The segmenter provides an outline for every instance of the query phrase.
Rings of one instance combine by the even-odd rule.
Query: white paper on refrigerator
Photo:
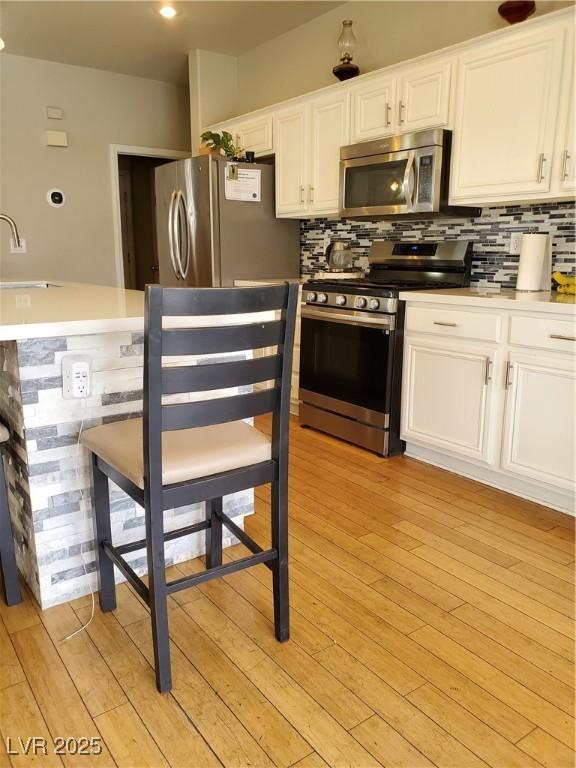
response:
[[[232,200],[250,202],[261,202],[261,170],[257,169],[244,167],[240,164],[228,163],[225,170],[225,199]]]

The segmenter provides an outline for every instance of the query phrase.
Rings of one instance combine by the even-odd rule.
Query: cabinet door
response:
[[[573,35],[570,40],[572,44],[570,54],[570,88],[564,93],[563,128],[564,128],[558,148],[560,155],[560,166],[557,171],[560,190],[564,192],[576,192],[576,129],[575,110],[574,87],[576,87],[576,60],[573,49]]]
[[[537,197],[550,189],[551,165],[558,108],[565,30],[560,25],[521,35],[507,41],[480,45],[460,57],[454,132],[450,198],[455,202],[486,202]]]
[[[494,352],[486,348],[445,344],[441,346],[408,338],[405,343],[403,382],[402,412],[402,438],[485,462],[489,461],[489,403],[492,385],[492,376]]]
[[[575,477],[576,410],[574,397],[576,378],[572,359],[567,356],[548,357],[540,353],[531,355],[512,353],[509,359],[507,373],[507,396],[505,410],[505,427],[502,454],[502,468],[516,474],[564,488],[573,489]]]
[[[308,192],[309,212],[313,214],[337,213],[339,209],[339,174],[340,148],[349,143],[350,127],[350,100],[349,93],[316,100],[311,104],[311,125],[312,133],[310,182]]]
[[[235,141],[242,149],[253,152],[257,155],[272,153],[274,149],[273,140],[273,119],[272,114],[266,114],[241,122],[236,126]]]
[[[447,125],[449,120],[449,116],[451,76],[451,62],[439,62],[435,64],[411,69],[401,78],[397,120],[400,132],[420,130]]]
[[[309,145],[309,105],[300,105],[278,113],[275,118],[274,123],[275,148],[276,152],[275,164],[276,178],[276,211],[278,216],[300,215],[306,212],[307,204],[307,180]]]
[[[394,112],[396,101],[396,76],[386,76],[372,79],[367,83],[352,88],[352,129],[351,142],[357,142],[392,135],[396,129]]]

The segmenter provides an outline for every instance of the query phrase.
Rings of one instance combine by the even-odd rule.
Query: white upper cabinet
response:
[[[286,111],[278,112],[275,118],[274,126],[276,161],[276,211],[278,216],[303,217],[337,212],[339,207],[339,165],[340,147],[349,142],[349,93],[340,91],[311,100],[304,100]]]
[[[236,142],[243,150],[252,151],[257,155],[263,155],[272,153],[274,148],[273,139],[273,121],[272,114],[265,114],[239,123],[236,127]]]
[[[232,135],[234,144],[242,149],[246,151],[251,151],[260,156],[272,153],[274,149],[273,138],[273,118],[272,113],[268,113],[244,120],[240,119],[228,124],[221,124],[215,128],[219,131],[227,131]]]
[[[556,148],[556,162],[553,172],[552,187],[562,193],[572,193],[576,191],[576,129],[574,89],[576,85],[576,58],[573,45],[574,34],[572,30],[568,36],[567,56],[568,64],[566,81],[564,89],[560,113],[558,138]]]
[[[289,109],[278,112],[275,116],[274,120],[276,184],[276,209],[277,215],[301,215],[305,213],[308,205],[309,151],[310,144],[309,135],[309,106],[304,103],[294,105]]]
[[[385,137],[390,135],[427,129],[447,125],[449,121],[452,64],[448,59],[409,68],[398,73],[385,73],[351,87],[352,101],[352,141],[357,142]]]
[[[479,44],[460,57],[454,127],[450,198],[456,203],[492,202],[520,199],[546,194],[550,188],[552,161],[561,83],[565,29],[561,24],[547,27],[494,42]]]
[[[397,77],[385,74],[351,88],[352,102],[352,131],[351,142],[358,142],[392,135],[396,129],[394,117],[396,106],[396,97]]]
[[[399,79],[399,95],[397,116],[399,132],[410,131],[418,131],[447,125],[449,121],[452,65],[450,61],[441,61],[436,63],[408,69]]]
[[[339,208],[339,172],[340,148],[349,142],[350,130],[350,97],[347,92],[343,94],[332,94],[326,97],[313,100],[311,104],[311,129],[312,135],[308,195],[309,213],[326,213],[337,212]]]

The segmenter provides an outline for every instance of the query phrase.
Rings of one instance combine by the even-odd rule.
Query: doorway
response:
[[[120,210],[120,221],[124,283],[125,288],[143,290],[146,284],[158,282],[158,261],[156,243],[155,198],[155,182],[154,169],[173,159],[124,154],[118,154],[117,159],[118,187]]]

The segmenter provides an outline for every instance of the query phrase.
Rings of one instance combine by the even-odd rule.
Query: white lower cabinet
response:
[[[486,462],[489,461],[489,420],[494,351],[488,348],[464,345],[444,340],[439,344],[424,341],[407,339],[404,358],[405,384],[403,395],[403,440],[415,439]]]
[[[404,350],[401,437],[407,442],[407,454],[523,496],[574,514],[576,470],[576,326],[574,315],[547,312],[511,311],[463,306],[414,301],[407,304]],[[437,325],[428,319],[437,315]],[[455,336],[455,330],[470,337]],[[478,340],[482,335],[491,342]]]
[[[512,353],[509,357],[506,374],[507,391],[502,452],[502,468],[537,481],[550,482],[568,489],[573,488],[574,480],[576,429],[576,411],[575,407],[576,377],[573,355],[548,356],[540,354]]]

